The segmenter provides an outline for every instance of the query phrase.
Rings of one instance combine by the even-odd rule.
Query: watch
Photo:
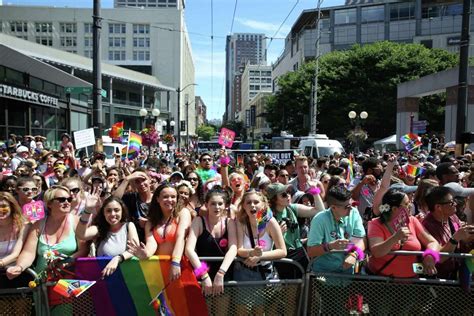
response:
[[[452,237],[449,239],[449,242],[453,245],[457,246],[459,242]]]

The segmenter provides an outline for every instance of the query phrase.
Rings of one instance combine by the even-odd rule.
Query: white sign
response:
[[[19,99],[23,99],[34,102],[47,105],[58,106],[58,98],[53,97],[40,93],[34,92],[29,90],[13,87],[8,85],[0,84],[0,95],[2,95],[10,97],[14,97]]]
[[[81,130],[73,133],[75,145],[77,150],[78,149],[83,148],[88,146],[95,145],[95,140],[94,131],[93,127],[88,129]]]

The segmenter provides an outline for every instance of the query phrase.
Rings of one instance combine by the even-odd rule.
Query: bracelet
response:
[[[124,262],[125,260],[125,258],[123,254],[119,254],[118,257],[119,255],[120,262]]]
[[[181,267],[180,263],[175,261],[171,261],[171,265],[177,267],[181,268],[179,267]]]
[[[202,261],[200,266],[198,268],[194,269],[194,273],[197,278],[199,278],[203,276],[204,275],[206,275],[209,270],[209,268],[206,262]]]
[[[346,248],[346,253],[350,253],[352,252],[356,254],[356,259],[361,260],[362,260],[365,258],[365,254],[363,250],[357,246],[353,244]]]
[[[208,273],[206,273],[199,279],[202,281],[203,281],[208,278],[209,278],[209,277]]]
[[[449,239],[449,242],[453,245],[457,247],[459,242],[455,239],[452,237]]]
[[[94,213],[89,210],[84,210],[83,213],[87,215],[90,215]]]
[[[82,218],[82,215],[79,220],[80,222],[81,223],[86,224],[90,221],[87,219],[87,220]]]
[[[226,273],[226,271],[224,269],[220,268],[217,273],[220,274],[225,275]]]
[[[440,262],[440,255],[439,251],[432,249],[427,248],[423,253],[422,258],[423,256],[423,259],[427,257],[427,256],[431,256],[434,259],[435,263],[436,264]]]
[[[0,269],[3,269],[5,266],[3,259],[0,259]]]
[[[181,257],[177,256],[173,256],[172,259],[172,261],[179,262],[181,262]]]

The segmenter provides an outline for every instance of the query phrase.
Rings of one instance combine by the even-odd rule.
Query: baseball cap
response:
[[[391,184],[390,189],[394,189],[399,190],[406,194],[413,193],[417,190],[418,186],[410,186],[406,185],[403,183],[396,183],[392,185]]]
[[[444,185],[444,186],[449,188],[452,191],[454,196],[457,197],[467,197],[473,194],[474,194],[474,188],[466,188],[459,184],[460,183],[451,182]]]
[[[311,204],[314,204],[314,197],[312,194],[303,192],[304,191],[298,191],[293,195],[292,199],[292,203],[300,204],[303,198],[306,197],[310,200]]]
[[[172,173],[169,178],[172,178],[174,176],[180,176],[182,180],[183,178],[184,180],[184,176],[180,171],[176,171]]]
[[[16,150],[16,151],[19,155],[19,153],[27,152],[29,151],[27,147],[25,146],[19,146]]]
[[[268,186],[266,189],[267,198],[270,200],[277,195],[287,191],[289,185],[284,185],[280,183],[273,183],[269,185]]]

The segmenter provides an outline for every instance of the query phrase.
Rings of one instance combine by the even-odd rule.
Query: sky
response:
[[[195,82],[199,85],[195,87],[195,96],[200,96],[206,105],[208,119],[221,119],[225,109],[225,37],[230,34],[243,32],[256,33],[263,33],[274,40],[267,39],[267,61],[269,65],[276,60],[283,50],[284,40],[292,26],[303,10],[315,8],[318,0],[186,0],[185,19],[192,47],[192,51],[195,67]],[[43,5],[61,7],[92,7],[94,0],[3,0],[3,4],[22,5]],[[344,0],[324,0],[321,7],[340,5],[344,4]],[[113,8],[113,0],[101,0],[102,8]]]

